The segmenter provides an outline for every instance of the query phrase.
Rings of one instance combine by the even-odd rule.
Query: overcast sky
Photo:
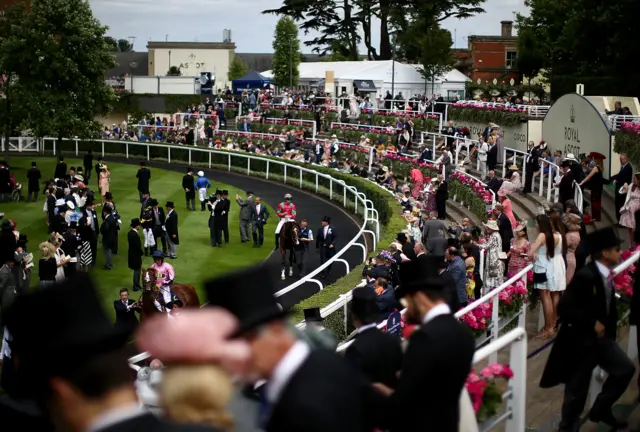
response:
[[[282,0],[90,0],[95,16],[104,24],[110,27],[109,34],[117,39],[135,36],[135,51],[146,51],[146,41],[163,41],[167,38],[172,41],[222,42],[223,29],[232,29],[232,41],[237,45],[237,52],[248,53],[265,53],[272,52],[272,39],[277,17],[259,13],[265,9],[277,8],[282,4]],[[455,46],[459,48],[466,47],[468,35],[500,35],[500,20],[514,20],[514,12],[525,13],[524,0],[487,0],[484,6],[486,13],[466,20],[453,19],[446,21],[443,26],[455,34]],[[311,38],[301,33],[299,38],[304,41]],[[311,52],[309,47],[304,47],[303,52]]]

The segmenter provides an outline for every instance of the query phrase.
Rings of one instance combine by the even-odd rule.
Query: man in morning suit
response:
[[[475,341],[469,329],[454,317],[444,298],[444,284],[440,277],[427,276],[418,263],[410,261],[402,264],[400,270],[402,292],[407,305],[406,319],[412,323],[421,324],[410,337],[398,383],[395,391],[380,383],[373,384],[375,388],[386,396],[376,411],[380,414],[376,427],[393,432],[423,430],[427,418],[430,430],[441,432],[457,432],[459,425],[459,398],[470,369],[475,349]],[[433,392],[424,389],[439,389]]]
[[[566,160],[561,163],[561,170],[563,174],[562,178],[558,185],[559,193],[559,197],[558,201],[564,205],[568,200],[572,200],[574,197],[574,175],[571,169],[571,161]]]
[[[32,166],[27,173],[28,183],[28,191],[27,200],[28,202],[32,201],[33,196],[33,201],[37,201],[37,197],[39,193],[40,187],[41,172],[36,166],[36,162],[32,162]]]
[[[187,170],[187,175],[183,176],[182,183],[182,187],[185,192],[185,197],[187,206],[187,210],[195,211],[195,179],[193,175],[193,170],[190,166]]]
[[[225,244],[229,244],[229,237],[228,220],[230,209],[230,201],[228,197],[229,192],[226,190],[222,190],[222,194],[221,199],[223,209],[222,220],[222,224],[221,228],[224,239]]]
[[[422,237],[422,241],[426,246],[429,239],[435,237],[440,237],[439,231],[443,232],[442,233],[446,232],[446,228],[444,222],[438,219],[438,213],[433,211],[429,213],[429,218],[424,221],[423,232]]]
[[[400,339],[389,334],[381,331],[376,326],[379,313],[376,302],[377,296],[373,289],[369,287],[362,287],[352,290],[351,312],[353,324],[357,330],[354,339],[345,352],[345,360],[359,371],[372,383],[381,383],[391,389],[395,389],[398,381],[398,373],[401,369],[403,356]]]
[[[633,168],[629,162],[628,156],[625,154],[620,154],[620,169],[619,173],[611,177],[611,179],[615,187],[615,203],[617,220],[620,221],[620,211],[624,204],[626,199],[626,194],[620,194],[620,189],[626,184],[630,186],[632,184]]]
[[[324,216],[321,223],[323,225],[318,229],[316,237],[316,251],[319,251],[320,255],[320,264],[322,265],[334,256],[336,252],[335,244],[336,238],[336,234],[334,229],[330,222],[332,221],[329,216]],[[331,273],[331,269],[332,265],[330,265],[320,274],[320,278],[327,278]]]
[[[272,278],[268,269],[259,266],[221,277],[206,284],[209,305],[221,307],[235,315],[241,324],[237,335],[251,344],[251,357],[247,378],[267,380],[263,392],[259,422],[265,432],[327,432],[365,432],[364,419],[366,415],[359,378],[335,352],[323,349],[312,350],[306,342],[297,339],[296,332],[286,320],[286,315],[273,296]]]
[[[103,250],[105,257],[105,261],[104,270],[111,270],[113,266],[113,252],[117,245],[117,236],[118,226],[117,222],[114,218],[111,207],[107,205],[103,207],[102,213],[104,218],[103,222],[100,228],[100,232],[102,235],[102,240]]]
[[[141,312],[135,301],[129,299],[129,292],[127,288],[122,288],[120,291],[120,300],[114,300],[114,307],[116,316],[115,327],[121,329],[125,329],[131,333],[135,331],[139,323],[135,314]]]
[[[13,338],[12,350],[20,360],[17,366],[22,388],[44,407],[55,407],[50,416],[63,430],[113,432],[129,431],[148,432],[208,431],[212,429],[196,426],[180,426],[162,420],[140,407],[137,395],[131,379],[131,370],[128,364],[126,346],[130,333],[124,329],[113,326],[103,311],[93,283],[87,274],[81,273],[75,278],[60,285],[20,296],[3,317],[4,322]],[[17,430],[8,425],[3,415],[2,430]],[[29,317],[33,312],[40,318],[36,321]],[[61,314],[66,319],[60,320]]]
[[[92,151],[90,148],[85,155],[83,157],[84,175],[85,173],[84,180],[85,185],[89,185],[89,179],[90,179],[93,167],[93,156]]]
[[[616,342],[618,315],[616,305],[615,290],[610,276],[612,270],[620,261],[620,241],[614,229],[610,227],[589,234],[586,241],[593,261],[577,272],[561,298],[558,307],[560,327],[556,340],[553,346],[540,382],[541,388],[549,388],[564,382],[565,388],[559,432],[577,431],[580,425],[580,417],[586,401],[593,369],[598,366],[607,372],[608,376],[589,413],[589,419],[594,422],[601,422],[613,429],[625,429],[626,423],[614,418],[611,407],[625,391],[635,372],[635,366]]]
[[[165,227],[167,246],[167,257],[173,259],[177,258],[177,245],[179,245],[178,220],[178,215],[175,211],[175,206],[172,201],[168,201],[165,205],[167,212],[164,227]]]
[[[251,211],[254,200],[252,191],[246,191],[247,198],[243,201],[240,195],[236,195],[236,201],[240,207],[239,219],[241,243],[250,241],[251,237]]]
[[[144,253],[139,233],[141,227],[141,223],[140,219],[136,218],[131,220],[130,228],[132,229],[127,233],[128,245],[128,266],[133,272],[133,291],[140,291],[141,289],[140,281],[141,277],[142,257]]]
[[[146,166],[146,161],[140,161],[140,167],[136,175],[138,180],[138,184],[137,189],[138,187],[140,203],[142,203],[144,198],[143,195],[150,195],[149,189],[149,185],[151,176],[150,170]]]
[[[260,197],[255,197],[254,202],[251,206],[251,216],[250,216],[252,223],[252,236],[254,243],[254,247],[260,247],[263,245],[264,237],[264,226],[267,222],[270,215],[266,206],[262,203]]]
[[[163,228],[165,224],[166,218],[165,213],[163,208],[159,207],[159,204],[157,200],[152,198],[149,203],[152,208],[151,213],[153,217],[153,233],[155,240],[155,246],[152,248],[154,251],[158,249],[159,239],[162,246],[162,250],[166,255],[167,249],[167,245],[165,232]]]

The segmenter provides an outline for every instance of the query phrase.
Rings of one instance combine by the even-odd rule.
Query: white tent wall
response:
[[[348,94],[353,94],[353,80],[370,80],[374,82],[377,90],[375,97],[384,97],[387,91],[391,92],[392,86],[396,95],[401,92],[404,97],[410,97],[417,94],[426,94],[443,94],[446,98],[448,90],[464,92],[466,82],[468,78],[455,69],[436,80],[433,90],[431,82],[427,82],[425,87],[425,80],[417,70],[417,66],[388,60],[384,61],[311,62],[299,64],[300,86],[307,89],[311,84],[324,79],[327,71],[334,71],[337,94],[341,94],[343,87]],[[273,74],[269,71],[261,72],[264,77],[272,78]],[[370,97],[374,97],[373,92]]]

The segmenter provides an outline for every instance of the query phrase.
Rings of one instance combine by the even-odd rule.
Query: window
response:
[[[513,51],[507,51],[506,54],[506,61],[505,65],[507,69],[515,69],[517,66],[517,52]]]
[[[463,90],[448,90],[447,93],[447,100],[450,101],[456,99],[462,99],[462,101],[465,97],[465,91]]]

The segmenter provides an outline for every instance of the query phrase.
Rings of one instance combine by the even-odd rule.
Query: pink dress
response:
[[[417,199],[422,191],[424,186],[424,178],[422,173],[418,168],[412,169],[410,174],[413,185],[412,194],[411,194],[414,199]]]
[[[508,275],[512,276],[516,274],[530,264],[530,261],[524,256],[521,254],[527,254],[530,249],[530,241],[526,241],[519,247],[512,246],[510,250],[511,254],[508,263]]]
[[[633,187],[629,187],[629,191],[626,193],[631,194],[627,201],[623,207],[620,219],[620,225],[631,229],[635,229],[635,220],[634,216],[636,211],[640,210],[640,187],[636,187],[635,190],[632,190]]]
[[[512,204],[510,200],[506,199],[501,202],[501,204],[504,208],[504,209],[503,213],[508,217],[514,230],[517,225],[517,222],[512,209]]]

